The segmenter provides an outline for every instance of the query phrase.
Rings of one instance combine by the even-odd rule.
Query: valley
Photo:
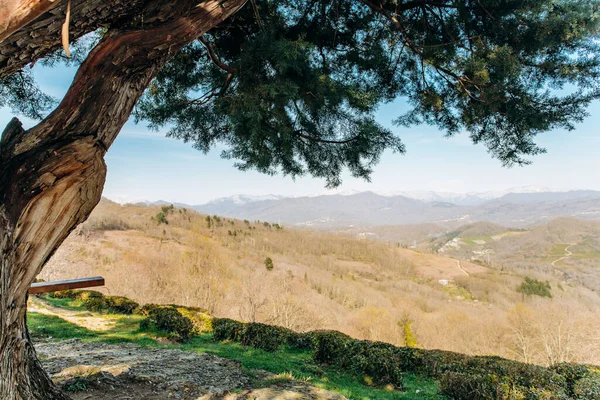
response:
[[[328,231],[294,227],[279,223],[202,214],[185,207],[122,205],[104,199],[85,223],[78,227],[56,253],[39,277],[48,280],[98,275],[106,277],[106,287],[101,289],[105,294],[126,296],[141,303],[176,304],[201,307],[216,316],[277,325],[297,331],[335,329],[360,339],[384,341],[395,345],[448,350],[474,355],[495,355],[543,365],[566,361],[600,364],[600,299],[594,279],[597,274],[598,222],[563,218],[531,228],[509,228],[488,222],[452,227],[431,223],[409,226],[387,226],[353,227]],[[551,297],[538,295],[527,286],[526,277],[548,286]],[[570,244],[571,256],[565,257],[565,251]],[[271,259],[272,269],[267,268],[266,259]]]

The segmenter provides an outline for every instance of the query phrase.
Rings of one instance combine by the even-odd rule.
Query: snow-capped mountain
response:
[[[447,202],[459,205],[476,205],[484,202],[502,197],[508,194],[519,193],[519,194],[530,193],[566,192],[566,190],[559,190],[538,186],[524,186],[501,190],[481,192],[468,192],[464,193],[445,191],[429,191],[425,190],[403,191],[374,191],[374,193],[380,196],[389,197],[401,196],[422,201],[427,203],[438,202]],[[323,195],[334,195],[349,196],[361,193],[363,191],[353,190],[331,190],[321,193],[305,196],[308,197],[315,197]]]
[[[275,195],[269,195],[255,196],[240,194],[231,196],[218,198],[211,201],[205,204],[225,204],[229,203],[237,205],[242,205],[255,202],[271,200],[277,200],[281,199],[286,198],[285,196]]]
[[[553,218],[565,216],[573,216],[581,218],[597,218],[600,214],[600,192],[589,190],[567,191],[553,191],[545,188],[527,187],[501,191],[478,193],[460,193],[424,191],[385,193],[363,192],[356,193],[340,192],[330,192],[325,195],[318,195],[298,197],[268,196],[235,196],[216,200],[206,204],[192,207],[197,210],[206,213],[246,219],[274,221],[297,225],[317,225],[328,226],[410,224],[430,222],[434,223],[487,221],[516,226],[526,226]]]
[[[337,191],[319,195],[296,197],[288,197],[277,195],[252,196],[248,195],[236,195],[213,200],[205,204],[193,206],[175,203],[176,206],[192,208],[204,213],[244,219],[274,221],[297,225],[349,226],[388,225],[426,223],[434,223],[486,221],[515,226],[527,226],[553,218],[567,216],[592,219],[600,219],[600,191],[586,190],[561,191],[538,187],[522,187],[507,190],[471,193],[463,193],[424,191],[407,191],[382,193]],[[148,205],[165,205],[169,201],[143,202]]]

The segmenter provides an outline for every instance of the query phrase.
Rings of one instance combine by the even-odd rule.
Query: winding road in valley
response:
[[[554,267],[556,267],[556,263],[565,259],[571,256],[572,252],[568,249],[576,244],[571,244],[565,248],[565,255],[552,262],[551,265]]]

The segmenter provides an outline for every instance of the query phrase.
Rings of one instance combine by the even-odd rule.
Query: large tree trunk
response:
[[[144,30],[128,29],[110,30],[80,67],[69,90],[59,106],[42,122],[28,131],[23,130],[18,120],[13,119],[3,133],[0,143],[0,291],[0,399],[54,399],[67,398],[52,383],[38,362],[26,328],[26,295],[28,288],[55,250],[75,227],[86,219],[100,199],[106,172],[104,154],[113,142],[145,88],[163,65],[185,45],[218,24],[243,6],[245,0],[192,2],[187,0],[174,2],[155,1],[143,11]]]

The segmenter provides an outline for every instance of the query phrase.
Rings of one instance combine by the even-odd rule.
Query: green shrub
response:
[[[162,206],[161,208],[161,212],[163,212],[165,214],[169,214],[173,213],[174,209],[174,205],[172,204],[168,205],[170,206]]]
[[[353,340],[352,338],[342,333],[335,331],[317,331],[313,333],[313,341],[314,351],[313,355],[316,361],[327,364],[335,364],[343,368],[347,363],[345,358],[347,355],[346,347],[347,349],[349,342]]]
[[[191,321],[193,326],[194,334],[199,334],[213,331],[213,319],[207,311],[199,308],[189,307],[177,307],[176,310],[180,312],[183,316],[187,318]]]
[[[495,387],[490,377],[476,374],[469,374],[457,372],[448,372],[443,374],[440,380],[440,393],[450,399],[458,400],[462,399],[479,400],[497,399]]]
[[[92,298],[101,298],[105,296],[100,292],[91,290],[81,290],[79,291],[74,291],[73,294],[73,299],[79,300],[83,302]]]
[[[98,312],[106,311],[107,307],[106,304],[106,300],[102,297],[90,297],[82,301],[83,306],[89,311]]]
[[[140,315],[147,316],[148,316],[150,311],[157,308],[163,308],[164,306],[159,305],[150,303],[148,304],[146,304],[136,310],[135,313]]]
[[[97,291],[87,290],[80,291],[73,291],[73,300],[78,300],[82,303],[83,307],[90,311],[100,312],[106,309],[106,305],[105,300],[103,294]]]
[[[440,382],[440,393],[450,399],[461,400],[544,400],[556,400],[569,399],[561,389],[555,390],[551,388],[518,385],[512,377],[501,375],[490,371],[486,374],[454,372],[448,372],[442,375]]]
[[[52,298],[60,299],[64,298],[68,298],[72,299],[75,298],[75,294],[76,292],[72,290],[64,290],[62,291],[52,292],[48,293],[48,296]]]
[[[567,399],[567,386],[565,377],[552,369],[506,360],[499,357],[474,357],[446,351],[417,349],[405,347],[397,347],[386,343],[355,340],[344,334],[334,331],[318,331],[306,333],[295,333],[284,329],[261,324],[245,324],[231,320],[220,320],[214,324],[216,340],[231,340],[271,351],[284,344],[302,348],[312,348],[314,359],[319,362],[335,366],[362,376],[379,385],[391,384],[401,388],[403,373],[409,372],[426,375],[436,379],[445,379],[446,393],[450,398],[463,399],[478,398],[487,399]]]
[[[64,294],[62,298],[71,298],[75,300],[79,300],[87,310],[97,312],[106,312],[124,314],[131,314],[140,306],[136,302],[125,297],[119,296],[105,296],[100,292],[89,290],[84,290],[80,291],[73,291],[70,293]]]
[[[194,328],[192,323],[189,318],[183,316],[180,312],[173,308],[169,307],[158,307],[150,310],[146,319],[140,322],[140,329],[147,330],[153,327],[159,330],[167,333],[170,338],[182,342],[186,342],[193,336]]]
[[[140,325],[141,329],[153,327],[171,333],[180,340],[187,340],[193,333],[213,331],[213,340],[219,341],[228,340],[268,351],[276,351],[282,344],[304,349],[312,349],[314,359],[318,362],[331,365],[354,373],[370,383],[381,385],[391,384],[398,388],[402,387],[403,373],[425,375],[440,381],[442,394],[451,399],[533,400],[600,399],[600,373],[589,366],[573,364],[561,364],[548,368],[504,359],[499,357],[479,356],[475,357],[447,351],[400,347],[385,343],[356,340],[338,331],[316,331],[304,333],[297,333],[285,328],[258,323],[245,323],[225,318],[212,318],[202,309],[169,305],[146,304],[135,312],[148,316]],[[98,295],[87,293],[87,297],[94,298]]]
[[[380,385],[392,384],[398,388],[402,388],[403,363],[401,359],[403,355],[399,348],[387,343],[355,340],[344,334],[334,331],[313,332],[314,358],[319,362],[334,365],[341,369],[349,370],[360,376],[368,376],[373,383]]]
[[[451,398],[460,399],[480,398],[501,399],[568,399],[566,379],[555,371],[539,366],[517,362],[496,357],[474,357],[447,352],[433,351],[426,351],[418,357],[422,358],[423,364],[417,368],[432,377],[442,376],[446,380],[442,392]],[[485,394],[494,393],[493,397],[485,397]],[[480,394],[484,397],[476,397]],[[462,397],[458,396],[459,391]]]
[[[158,225],[163,224],[164,224],[168,225],[169,221],[168,223],[167,215],[162,211],[160,211],[160,212],[155,215],[157,216],[152,217],[152,220],[156,221]]]
[[[59,299],[68,298],[70,299],[83,301],[89,298],[94,297],[103,297],[103,294],[101,292],[90,290],[65,290],[61,291],[47,293],[49,297]]]
[[[574,396],[574,388],[578,381],[590,372],[590,368],[586,365],[570,363],[561,363],[550,367],[551,370],[559,374],[565,379],[567,391],[569,396]]]
[[[397,388],[402,388],[402,380],[403,376],[402,363],[400,359],[402,354],[398,352],[398,348],[390,344],[380,342],[358,341],[352,340],[347,348],[351,369],[356,374],[369,376],[375,384],[382,385],[392,384]]]
[[[413,349],[413,351],[404,350],[405,356],[404,364],[407,371],[414,372],[432,377],[440,376],[444,373],[449,371],[460,372],[465,372],[461,369],[466,363],[468,356],[447,351],[435,350]]]
[[[257,323],[244,323],[230,319],[218,318],[211,319],[203,310],[173,306],[160,306],[148,304],[137,311],[150,317],[142,323],[148,326],[153,325],[160,329],[157,322],[151,322],[151,317],[162,310],[170,310],[188,316],[188,322],[195,312],[201,323],[212,323],[213,340],[220,341],[228,340],[268,351],[274,351],[283,345],[313,350],[313,358],[318,362],[335,366],[340,369],[349,371],[361,377],[367,382],[382,385],[391,384],[401,389],[404,372],[427,376],[440,381],[442,393],[450,399],[535,400],[599,399],[600,386],[600,373],[589,366],[572,364],[562,364],[549,368],[517,362],[493,356],[471,356],[445,351],[393,346],[386,343],[356,340],[338,331],[318,331],[299,333],[280,327]],[[175,318],[169,314],[170,319]]]
[[[591,372],[587,374],[576,382],[573,388],[573,394],[575,399],[582,400],[600,400],[600,373]]]
[[[196,315],[199,321],[194,324],[212,324],[213,340],[220,341],[228,340],[268,351],[274,351],[284,344],[303,349],[312,349],[314,359],[318,362],[335,366],[340,369],[352,372],[366,381],[381,385],[391,384],[401,389],[404,372],[425,375],[440,381],[442,394],[450,399],[463,400],[477,399],[494,400],[544,400],[591,399],[600,400],[600,373],[589,366],[573,364],[560,364],[550,368],[517,362],[493,356],[471,356],[445,351],[393,346],[386,343],[356,340],[338,331],[318,331],[299,333],[280,327],[257,323],[244,323],[230,319],[216,318],[212,319],[204,310],[173,306],[160,306],[148,304],[137,311],[142,314],[150,316],[141,324],[167,330],[159,327],[159,323],[152,320],[162,310],[171,310],[165,318],[171,325],[171,320],[178,318],[171,311],[190,322]]]
[[[125,297],[119,296],[105,296],[104,299],[105,304],[105,308],[109,311],[114,313],[125,314],[129,315],[134,313],[139,307],[138,303],[132,300]]]
[[[213,321],[213,340],[218,341],[240,341],[242,331],[245,325],[241,322],[226,318],[214,318]]]
[[[216,318],[212,320],[213,328],[213,339],[217,341],[223,341],[227,340],[239,342],[244,345],[253,347],[271,352],[277,350],[280,346],[288,344],[301,344],[301,348],[312,348],[312,341],[308,344],[309,339],[286,328],[258,323],[242,323],[234,320],[223,318]]]
[[[240,342],[242,345],[255,347],[269,352],[276,351],[281,346],[288,343],[288,337],[294,333],[290,330],[282,327],[268,325],[260,323],[246,323],[241,331],[240,338]]]
[[[190,320],[193,326],[193,334],[199,334],[213,331],[213,319],[207,311],[203,309],[195,307],[186,307],[175,305],[168,305],[147,304],[135,310],[135,313],[145,316],[149,316],[152,311],[158,309],[170,308],[176,310],[183,316]]]
[[[531,278],[525,276],[525,280],[517,288],[517,292],[521,293],[528,296],[535,295],[543,297],[550,297],[551,299],[552,295],[550,291],[551,287],[548,281],[544,282]]]
[[[314,348],[314,336],[313,332],[308,332],[302,333],[292,332],[288,337],[287,344],[292,347],[305,350],[312,349]]]
[[[274,269],[274,265],[272,259],[269,257],[267,257],[264,262],[266,269],[270,271]]]

